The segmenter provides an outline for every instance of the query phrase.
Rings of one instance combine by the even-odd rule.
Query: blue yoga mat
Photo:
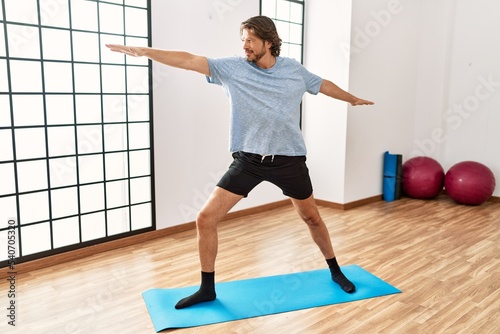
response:
[[[199,286],[165,289],[149,289],[142,294],[154,326],[157,332],[170,328],[186,328],[255,317],[297,310],[354,301],[402,292],[357,265],[342,266],[342,271],[356,286],[356,291],[351,294],[346,293],[331,280],[329,269],[325,269],[281,275],[226,282],[216,283],[217,300],[210,302],[201,303],[187,308],[177,310],[173,307],[179,300],[197,291]]]

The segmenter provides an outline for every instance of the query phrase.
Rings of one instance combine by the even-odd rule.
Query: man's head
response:
[[[274,22],[269,18],[265,16],[255,16],[241,23],[240,30],[240,35],[244,43],[244,48],[248,59],[246,60],[256,62],[264,56],[268,50],[273,57],[279,57],[281,45],[281,40],[277,32]]]

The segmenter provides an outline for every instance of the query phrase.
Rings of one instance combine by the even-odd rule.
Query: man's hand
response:
[[[106,48],[107,47],[112,51],[117,52],[136,57],[138,57],[143,56],[138,52],[140,52],[140,48],[122,45],[114,44],[106,44]]]
[[[357,98],[356,97],[354,101],[350,103],[352,106],[367,105],[373,105],[374,103],[374,102],[367,100]]]

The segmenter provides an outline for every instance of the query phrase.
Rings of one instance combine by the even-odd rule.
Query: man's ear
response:
[[[265,43],[266,49],[270,51],[270,50],[272,47],[272,42],[268,41],[265,41]]]

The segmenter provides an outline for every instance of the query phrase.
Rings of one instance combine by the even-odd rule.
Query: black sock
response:
[[[355,291],[355,287],[353,283],[348,280],[342,272],[337,262],[335,257],[331,259],[327,259],[326,261],[329,267],[331,274],[332,280],[338,284],[342,289],[343,290],[348,293],[352,293]]]
[[[180,300],[175,306],[176,309],[180,309],[194,305],[203,302],[211,301],[215,300],[216,296],[215,289],[215,283],[214,272],[201,272],[201,282],[200,289],[195,293],[191,295]]]

